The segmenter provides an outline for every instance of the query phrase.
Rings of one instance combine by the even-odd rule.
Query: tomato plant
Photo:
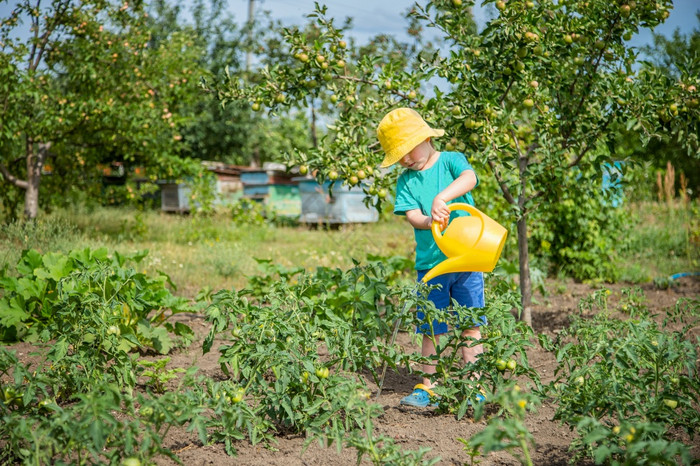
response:
[[[669,330],[664,323],[660,325],[644,306],[639,306],[639,296],[635,295],[636,306],[625,309],[630,317],[623,320],[614,317],[608,304],[609,290],[603,290],[580,302],[581,310],[597,310],[593,317],[577,316],[569,328],[560,333],[555,341],[542,340],[556,355],[558,366],[555,372],[556,379],[548,387],[557,404],[555,417],[572,426],[578,425],[582,418],[591,418],[585,424],[586,430],[601,424],[612,430],[612,424],[631,423],[637,425],[654,424],[648,430],[649,435],[645,439],[669,440],[668,433],[670,428],[682,428],[692,436],[700,426],[700,417],[691,400],[696,400],[700,394],[696,367],[697,347],[685,337],[689,329],[698,322],[695,310],[680,308],[674,317],[690,319],[682,330]],[[585,449],[586,441],[577,448]],[[581,434],[587,436],[585,428]]]
[[[525,393],[516,383],[510,382],[500,385],[494,395],[488,399],[489,403],[495,404],[499,410],[498,414],[488,419],[486,428],[468,439],[458,438],[465,445],[465,449],[473,461],[476,456],[485,455],[491,452],[505,450],[510,452],[520,460],[521,464],[532,466],[531,450],[534,446],[534,439],[524,423],[527,412],[533,411],[541,402],[540,398],[532,392]],[[478,403],[475,409],[475,420],[483,420],[486,416],[485,403]]]

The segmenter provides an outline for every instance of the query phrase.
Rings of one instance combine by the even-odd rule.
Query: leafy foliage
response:
[[[4,341],[25,340],[45,342],[57,338],[53,351],[56,361],[63,360],[71,346],[76,349],[83,345],[112,354],[137,348],[167,353],[177,342],[171,336],[182,337],[182,343],[188,343],[194,335],[189,327],[179,322],[173,324],[167,321],[175,314],[193,311],[185,299],[176,297],[166,287],[168,276],[151,278],[129,266],[130,263],[138,264],[148,253],[142,252],[129,255],[111,254],[105,249],[92,250],[88,248],[66,254],[49,252],[43,255],[35,250],[26,250],[16,266],[17,278],[4,271],[0,277],[0,287],[4,290],[0,303],[0,334]]]
[[[178,130],[188,116],[183,110],[194,95],[195,77],[201,74],[195,59],[201,51],[186,34],[172,33],[167,43],[152,47],[142,3],[58,0],[46,7],[26,1],[16,2],[15,8],[0,24],[0,43],[3,51],[0,66],[0,99],[4,102],[0,120],[0,172],[9,197],[17,188],[26,192],[25,213],[30,219],[36,217],[39,201],[39,189],[42,171],[48,170],[62,180],[62,187],[89,182],[97,177],[96,162],[128,161],[134,164],[152,167],[152,173],[172,178],[191,173],[191,168],[179,158],[182,136]],[[29,35],[16,33],[25,21],[29,23]]]
[[[582,439],[574,445],[580,452],[591,453],[592,443],[596,445],[596,458],[626,458],[632,464],[636,455],[653,454],[662,445],[670,445],[675,453],[687,458],[687,451],[673,442],[668,435],[671,428],[682,428],[693,436],[700,426],[700,418],[694,404],[700,394],[696,369],[697,347],[686,338],[688,330],[698,324],[698,300],[680,301],[675,311],[659,326],[645,306],[640,292],[631,290],[624,294],[621,308],[630,315],[628,319],[614,318],[608,306],[609,290],[601,290],[580,303],[581,311],[598,311],[593,317],[578,316],[569,328],[559,334],[556,341],[552,342],[543,337],[545,347],[554,351],[559,365],[555,372],[556,380],[550,384],[549,389],[557,404],[555,418],[581,430]],[[627,449],[618,447],[616,438],[621,431],[628,444]],[[682,329],[670,331],[664,328],[672,322],[683,323]]]
[[[625,198],[620,198],[621,188],[608,193],[593,195],[575,190],[564,189],[558,202],[538,216],[543,222],[534,225],[531,240],[534,254],[551,264],[552,271],[581,281],[588,280],[600,280],[614,282],[620,278],[620,271],[617,262],[622,252],[628,249],[628,242],[626,232],[632,221],[619,204]],[[576,171],[576,177],[570,177],[562,181],[568,184],[583,183],[598,187],[603,192],[600,173],[594,171],[585,174]]]

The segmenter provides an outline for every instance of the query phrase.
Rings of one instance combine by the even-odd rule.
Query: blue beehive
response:
[[[360,187],[349,187],[335,183],[331,189],[331,183],[327,182],[321,185],[314,178],[294,178],[298,183],[301,200],[301,210],[300,223],[323,223],[332,224],[355,223],[369,223],[378,221],[378,213],[376,209],[366,206],[363,202],[365,194]]]
[[[301,204],[298,187],[291,175],[281,170],[267,168],[260,170],[246,170],[241,172],[240,179],[243,186],[243,196],[247,198],[264,204],[279,215],[289,217],[298,217],[301,209]]]

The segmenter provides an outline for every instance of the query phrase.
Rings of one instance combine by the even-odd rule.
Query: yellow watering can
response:
[[[439,248],[448,258],[427,272],[422,281],[426,283],[433,278],[440,275],[453,272],[492,272],[503,250],[508,231],[502,226],[476,208],[466,203],[453,203],[448,206],[451,211],[462,210],[469,212],[471,216],[460,216],[451,221],[443,233],[440,224],[436,222],[432,222],[432,234]]]

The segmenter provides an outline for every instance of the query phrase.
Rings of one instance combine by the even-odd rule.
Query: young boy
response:
[[[470,191],[478,185],[478,178],[464,155],[457,152],[437,152],[431,142],[431,138],[442,136],[445,131],[431,128],[416,111],[408,108],[398,108],[387,114],[378,125],[377,136],[386,155],[380,167],[388,167],[398,162],[405,169],[398,178],[394,214],[405,216],[414,229],[416,245],[416,260],[417,280],[421,281],[426,272],[446,258],[435,242],[430,229],[433,221],[440,222],[445,228],[451,216],[465,215],[460,210],[451,214],[447,204],[454,201],[475,205]],[[484,307],[484,285],[482,272],[466,272],[444,274],[429,281],[428,285],[442,285],[430,292],[428,299],[434,303],[437,309],[444,309],[450,306],[453,298],[460,305],[478,308]],[[435,366],[426,363],[422,369],[426,375],[410,395],[403,398],[401,404],[420,407],[430,406],[434,383],[429,376],[435,373]],[[427,335],[430,331],[430,324],[424,322],[415,332],[423,334],[422,355],[427,358],[436,354],[432,339]],[[473,345],[473,341],[462,349],[462,356],[465,363],[474,362],[483,351],[482,344]],[[479,327],[484,321],[462,331],[462,338],[481,339]],[[448,331],[447,323],[436,321],[432,322],[434,335],[438,336]],[[425,319],[425,314],[419,311],[418,316],[421,320]],[[484,396],[478,396],[480,402]]]

